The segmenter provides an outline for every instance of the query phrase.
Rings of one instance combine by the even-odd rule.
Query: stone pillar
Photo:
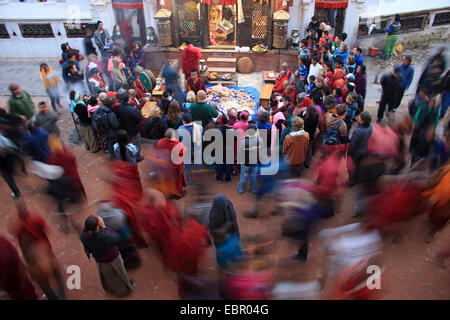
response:
[[[357,36],[359,25],[359,18],[364,9],[365,4],[366,0],[348,0],[348,6],[345,13],[345,18],[343,30],[347,33],[348,37],[346,41],[348,49],[350,53],[355,44],[357,44]]]
[[[154,18],[155,13],[158,11],[158,0],[143,0],[143,7],[145,20],[146,28],[151,27],[152,27],[156,30],[157,30],[157,26],[156,21]]]
[[[300,29],[300,31],[302,35],[302,39],[307,37],[306,30],[307,29],[309,22],[310,24],[311,19],[314,15],[315,7],[315,0],[300,0],[301,4],[300,11],[299,9],[299,14],[301,18],[301,22],[299,23]]]
[[[300,13],[301,11],[301,7],[300,9],[301,4],[301,0],[293,0],[293,4],[289,11],[290,19],[288,25],[288,37],[290,36],[292,29],[296,28],[300,30],[301,33],[301,27],[301,21],[302,17]]]

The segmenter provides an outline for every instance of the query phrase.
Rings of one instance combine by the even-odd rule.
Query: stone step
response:
[[[213,85],[222,84],[222,86],[237,86],[237,81],[233,81],[219,80],[212,80],[214,81],[209,81],[209,83],[207,84]]]
[[[211,57],[211,56],[207,58],[207,62],[210,63],[214,62],[227,63],[236,63],[236,58],[220,57]]]
[[[236,73],[236,67],[220,67],[208,66],[208,71],[210,72],[225,73],[229,73],[233,74]]]

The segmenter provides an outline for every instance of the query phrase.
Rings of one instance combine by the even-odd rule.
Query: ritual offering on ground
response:
[[[208,76],[209,80],[216,80],[218,77],[218,73],[216,72],[212,72],[208,73]]]
[[[256,105],[254,96],[246,92],[246,90],[242,89],[227,88],[220,84],[218,85],[207,88],[207,101],[213,103],[217,104],[220,112],[227,113],[230,108],[234,108],[238,111],[246,111],[250,113],[248,114],[253,114],[255,110],[255,105]]]

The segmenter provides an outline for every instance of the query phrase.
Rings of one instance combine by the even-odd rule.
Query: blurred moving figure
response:
[[[209,230],[214,242],[216,249],[216,257],[218,265],[222,268],[231,262],[239,261],[242,254],[240,244],[240,238],[239,229],[236,218],[236,213],[232,204],[224,194],[217,194],[213,200],[211,210],[209,214]]]
[[[77,169],[77,161],[74,155],[67,150],[61,143],[57,136],[52,134],[48,139],[49,147],[51,151],[51,155],[48,159],[48,164],[60,167],[63,169],[63,173],[61,177],[53,180],[49,180],[49,184],[47,190],[48,194],[54,197],[58,204],[58,210],[65,223],[64,228],[67,232],[68,228],[69,218],[64,207],[65,202],[68,202],[72,204],[82,204],[87,199],[86,194]],[[81,226],[72,219],[69,220],[77,231],[78,234],[81,230]]]
[[[378,230],[364,231],[359,223],[356,223],[332,229],[325,229],[319,232],[319,236],[325,239],[324,245],[326,254],[325,261],[325,269],[322,273],[321,282],[325,289],[324,298],[341,300],[346,299],[380,299],[383,293],[383,290],[370,290],[367,286],[367,279],[370,273],[367,273],[367,267],[371,265],[375,265],[382,268],[377,260],[382,251],[382,240]]]
[[[0,289],[7,292],[11,299],[16,300],[36,300],[37,298],[34,288],[26,273],[26,269],[21,261],[18,253],[14,246],[7,240],[3,237],[0,236]]]
[[[57,263],[56,257],[53,252],[52,247],[46,233],[48,227],[44,219],[37,213],[30,214],[23,201],[15,203],[18,213],[18,221],[15,227],[14,234],[19,243],[23,255],[28,265],[28,269],[33,280],[36,281],[49,300],[65,300],[66,298],[64,289],[65,285]],[[56,294],[51,287],[51,280],[55,280],[58,289]]]
[[[158,149],[164,149],[167,153],[167,158],[172,168],[170,175],[165,177],[165,179],[169,179],[173,184],[173,192],[171,196],[180,199],[186,195],[186,190],[182,189],[186,186],[186,179],[184,173],[184,148],[183,144],[176,139],[174,130],[170,128],[166,130],[164,139],[159,140],[155,147]]]
[[[450,218],[450,163],[447,162],[447,164],[441,167],[433,176],[423,195],[427,198],[429,210],[428,213],[431,224],[431,228],[426,242],[431,242],[435,233],[443,229],[449,220]]]

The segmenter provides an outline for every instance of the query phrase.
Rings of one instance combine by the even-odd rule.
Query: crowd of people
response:
[[[334,217],[336,200],[349,188],[357,186],[358,192],[352,214],[360,223],[320,232],[326,240],[327,261],[322,274],[308,294],[327,287],[327,298],[375,298],[374,293],[361,287],[367,276],[363,267],[380,258],[381,236],[386,227],[424,213],[429,215],[429,242],[449,221],[450,122],[444,123],[449,97],[449,74],[442,50],[431,58],[421,76],[414,99],[408,106],[408,117],[395,119],[393,115],[400,106],[405,92],[411,86],[414,70],[411,57],[405,56],[402,63],[381,77],[382,92],[376,122],[365,108],[367,80],[362,47],[348,48],[345,33],[332,36],[330,27],[314,18],[299,46],[298,67],[282,63],[269,106],[258,108],[254,115],[232,108],[222,113],[216,104],[207,102],[205,82],[199,76],[200,51],[189,43],[181,54],[181,65],[169,60],[160,71],[166,85],[163,97],[157,102],[138,77],[144,66],[144,51],[138,42],[130,48],[116,25],[111,38],[100,20],[93,36],[101,57],[89,41],[85,41],[88,62],[83,72],[75,55],[63,45],[61,78],[46,63],[40,66],[41,77],[52,107],[45,101],[39,102],[37,113],[30,95],[14,82],[10,86],[9,113],[0,108],[0,169],[17,202],[17,220],[13,230],[28,267],[28,274],[14,247],[5,239],[0,237],[0,287],[14,299],[37,299],[29,277],[36,281],[48,299],[66,299],[57,260],[48,237],[45,219],[26,207],[14,179],[16,162],[27,173],[24,155],[31,159],[28,169],[48,183],[47,193],[55,199],[66,233],[72,227],[78,233],[86,255],[97,263],[101,285],[106,292],[119,297],[127,296],[134,289],[126,271],[141,266],[140,250],[152,242],[159,250],[163,264],[177,274],[179,294],[182,299],[266,299],[272,297],[304,297],[303,286],[276,286],[273,290],[270,250],[267,239],[241,237],[234,204],[223,194],[211,195],[207,189],[211,177],[206,169],[214,169],[216,184],[229,183],[236,178],[238,194],[253,193],[253,208],[243,213],[246,218],[259,218],[268,199],[276,200],[277,208],[272,215],[283,215],[282,235],[299,239],[299,248],[292,258],[305,263],[308,258],[309,238],[317,221]],[[69,90],[70,111],[79,123],[79,135],[88,151],[93,153],[103,150],[109,154],[111,165],[107,181],[111,199],[97,203],[97,213],[88,215],[83,224],[67,212],[81,212],[88,199],[77,168],[77,159],[59,138],[61,131],[57,124],[60,112],[60,85]],[[199,274],[198,264],[207,247],[214,244],[220,279],[205,279]],[[187,194],[187,185],[192,185],[192,203],[181,213],[174,202]],[[317,170],[317,179],[311,181],[304,179],[308,170]],[[450,255],[448,247],[436,256],[443,263]],[[53,278],[58,283],[57,294],[49,283]],[[187,82],[180,86],[179,67]],[[219,148],[211,148],[219,141]]]

